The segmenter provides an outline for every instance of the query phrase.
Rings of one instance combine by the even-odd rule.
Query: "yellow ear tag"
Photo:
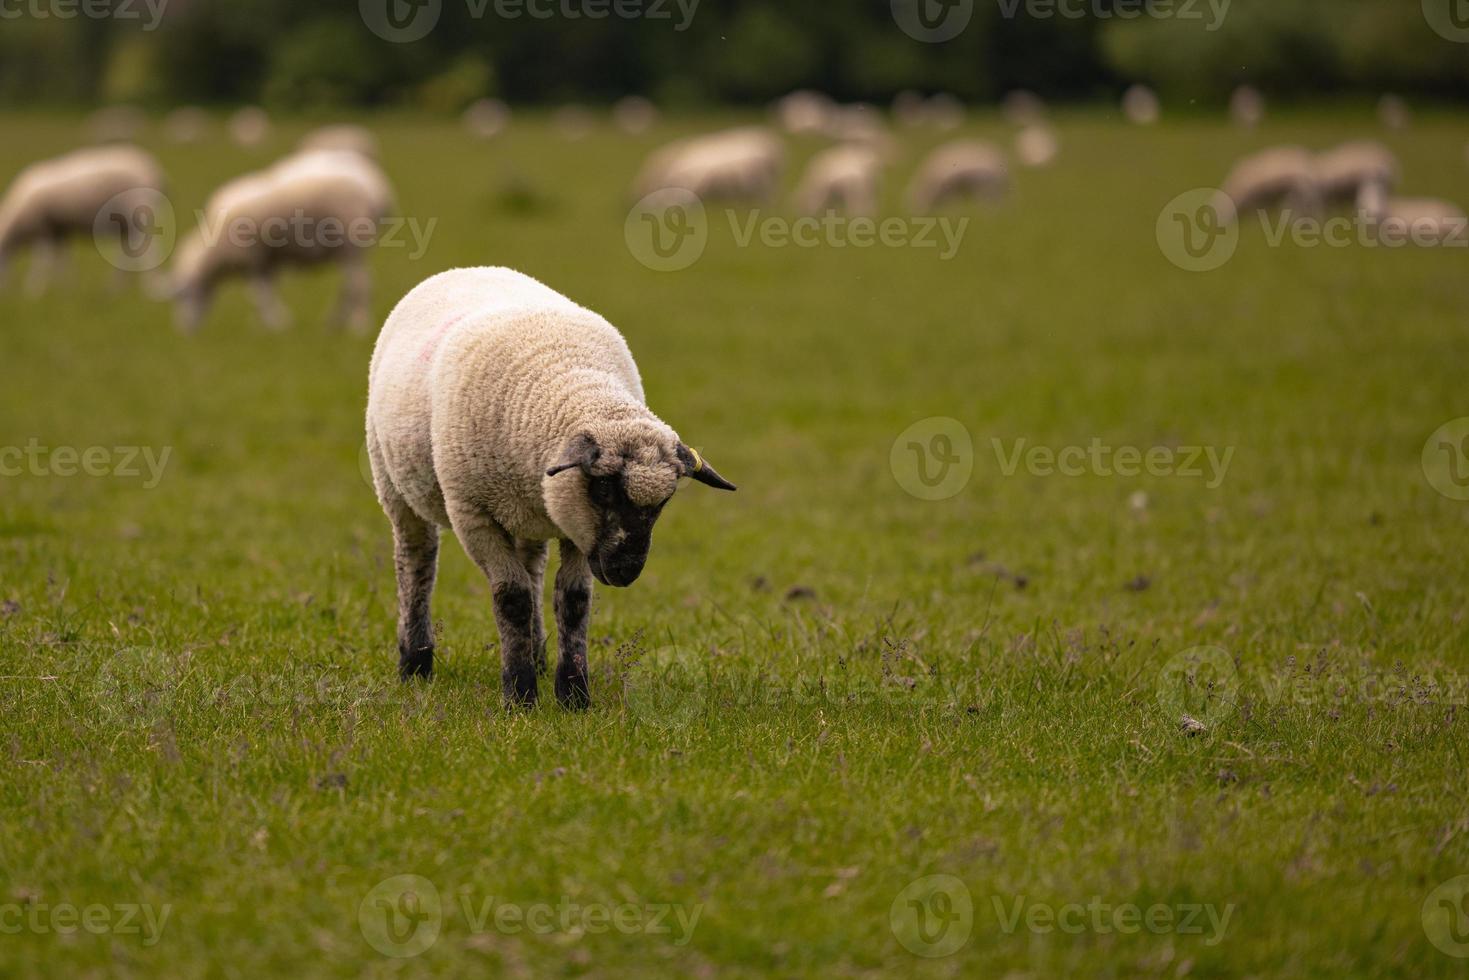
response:
[[[705,465],[704,461],[700,453],[695,449],[689,446],[689,450],[694,459],[695,465],[692,471],[695,473],[700,472],[704,469]]]

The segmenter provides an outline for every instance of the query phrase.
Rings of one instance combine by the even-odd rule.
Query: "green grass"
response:
[[[385,158],[406,215],[439,223],[424,257],[379,251],[377,314],[419,280],[452,265],[511,264],[605,314],[629,337],[654,408],[742,488],[736,495],[687,486],[661,522],[647,571],[632,590],[597,592],[592,631],[593,710],[503,713],[489,588],[455,544],[445,546],[436,603],[441,671],[431,685],[396,684],[390,532],[359,469],[369,338],[326,331],[334,274],[299,274],[284,289],[299,323],[282,335],[262,330],[237,286],[192,340],[173,333],[165,307],[107,292],[106,265],[80,246],[69,285],[38,301],[0,292],[0,445],[171,447],[164,477],[0,478],[0,930],[44,904],[169,906],[160,933],[0,932],[0,976],[510,975],[1053,976],[1450,976],[1465,966],[1431,945],[1420,912],[1434,887],[1469,871],[1464,734],[1469,631],[1464,588],[1469,506],[1434,492],[1419,463],[1429,433],[1468,411],[1465,251],[1271,248],[1253,226],[1222,270],[1191,275],[1168,263],[1154,238],[1159,209],[1182,190],[1218,183],[1234,156],[1274,141],[1320,146],[1372,130],[1367,113],[1282,117],[1250,136],[1198,119],[1137,131],[1096,113],[1062,116],[1063,157],[1051,171],[1021,173],[1013,202],[975,212],[957,259],[918,249],[740,248],[717,213],[706,254],[686,272],[653,273],[624,245],[625,189],[643,154],[666,138],[724,121],[690,118],[638,139],[603,131],[570,145],[530,118],[494,144],[471,144],[452,125],[383,119]],[[1219,487],[1188,477],[1004,474],[992,446],[1207,446],[1235,452]],[[1005,929],[1011,909],[1094,902],[1232,910],[1222,937],[1189,932]],[[956,418],[973,438],[972,479],[951,499],[927,502],[904,491],[889,464],[898,434],[927,417]],[[358,916],[374,885],[401,874],[429,879],[444,908],[436,943],[414,958],[388,958],[370,944]],[[957,877],[973,901],[972,934],[952,956],[921,958],[905,949],[908,884],[929,874]],[[1463,117],[1431,116],[1392,138],[1413,193],[1464,198]],[[603,930],[579,911],[544,936],[479,918],[492,905],[679,906],[693,933]],[[184,149],[153,139],[186,216],[218,182],[290,146],[299,124],[255,156],[215,142]],[[0,175],[74,143],[74,119],[8,116]],[[1200,645],[1226,650],[1235,684],[1174,699],[1165,666]],[[907,137],[889,209],[930,135]],[[1193,738],[1179,731],[1179,705],[1210,724]]]

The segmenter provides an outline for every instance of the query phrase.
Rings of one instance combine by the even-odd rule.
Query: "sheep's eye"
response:
[[[615,501],[617,488],[617,478],[612,476],[599,476],[590,478],[589,485],[589,495],[592,500],[600,505],[609,506]]]

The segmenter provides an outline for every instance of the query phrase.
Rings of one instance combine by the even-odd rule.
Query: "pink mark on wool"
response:
[[[425,343],[419,354],[419,360],[423,363],[428,363],[432,358],[442,340],[449,330],[467,316],[468,312],[461,312],[438,327]]]

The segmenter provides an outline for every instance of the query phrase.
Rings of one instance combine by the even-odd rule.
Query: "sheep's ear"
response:
[[[570,469],[579,468],[589,474],[592,467],[600,457],[602,451],[591,434],[583,432],[572,439],[568,445],[561,461],[546,471],[547,476],[553,476]]]
[[[703,458],[697,451],[680,442],[677,447],[677,456],[684,469],[683,475],[703,484],[726,491],[735,491],[737,487],[725,479],[711,466]]]

